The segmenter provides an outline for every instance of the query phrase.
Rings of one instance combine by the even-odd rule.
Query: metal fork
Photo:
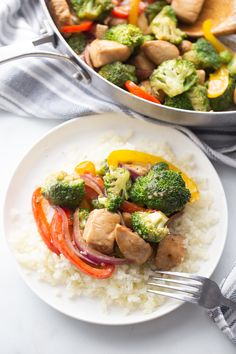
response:
[[[219,287],[213,280],[197,275],[187,273],[166,271],[162,271],[154,270],[155,275],[149,277],[148,285],[152,286],[146,291],[156,294],[173,298],[184,301],[190,302],[201,306],[207,309],[213,309],[220,306],[225,306],[235,311],[236,311],[236,302],[233,301],[223,296]],[[153,288],[159,288],[157,290]]]

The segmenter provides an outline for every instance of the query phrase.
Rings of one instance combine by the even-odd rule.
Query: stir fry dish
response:
[[[201,11],[204,1],[166,0],[131,0],[130,5],[119,0],[49,0],[49,8],[57,26],[73,50],[91,67],[107,80],[134,95],[154,103],[180,109],[206,112],[231,110],[235,108],[236,100],[236,54],[220,42],[211,32],[211,20],[206,20],[203,25],[204,38],[190,39],[179,27],[178,21],[191,25],[196,21]]]
[[[186,240],[184,236],[175,232],[173,221],[182,216],[186,203],[192,203],[199,199],[199,193],[195,182],[175,166],[161,157],[133,150],[113,150],[97,170],[92,161],[86,161],[79,163],[71,175],[63,171],[48,176],[43,184],[34,191],[32,198],[32,208],[35,221],[40,235],[50,251],[59,256],[61,254],[83,273],[99,279],[107,278],[111,276],[115,268],[130,263],[141,265],[145,263],[153,265],[159,269],[168,270],[180,264],[184,260],[186,253]]]

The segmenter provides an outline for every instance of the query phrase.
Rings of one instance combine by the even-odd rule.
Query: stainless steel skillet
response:
[[[109,97],[129,108],[137,112],[152,118],[160,120],[174,124],[178,124],[186,126],[215,128],[219,129],[223,127],[231,130],[233,126],[236,130],[236,111],[218,112],[197,112],[170,108],[143,100],[134,96],[104,79],[91,68],[72,50],[58,30],[48,10],[48,0],[40,0],[43,11],[45,15],[44,30],[40,37],[31,42],[27,42],[0,48],[0,64],[26,57],[44,57],[61,60],[65,60],[73,65],[75,72],[75,76],[77,80],[82,80],[88,84],[93,86],[100,90],[104,95],[104,97]],[[57,52],[44,51],[40,49],[39,45],[44,43],[51,43],[53,47],[57,49]]]

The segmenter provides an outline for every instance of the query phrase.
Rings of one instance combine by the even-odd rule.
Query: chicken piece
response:
[[[150,82],[149,80],[144,80],[146,81],[142,81],[139,86],[147,92],[155,97],[162,103],[164,102],[166,95],[164,92],[165,91],[160,90],[159,89],[158,94],[154,93],[151,87]]]
[[[205,70],[201,69],[200,69],[196,71],[198,72],[197,73],[199,80],[199,84],[203,85],[205,82],[206,74]]]
[[[181,44],[179,46],[180,51],[181,55],[182,55],[187,52],[191,50],[192,48],[192,42],[188,40],[183,40]]]
[[[105,40],[95,39],[89,46],[89,50],[90,58],[94,67],[98,68],[106,64],[111,63],[115,61],[119,61],[123,62],[127,60],[131,54],[132,50],[128,47],[122,44],[115,42],[116,41]]]
[[[66,0],[50,0],[48,6],[49,6],[49,10],[56,24],[59,29],[63,26],[66,25],[72,25],[73,23],[73,17],[70,11],[69,5],[68,4]]]
[[[137,56],[136,55],[132,61],[132,64],[136,67],[136,71],[137,77],[141,80],[145,80],[150,77],[150,76],[156,67],[154,63],[148,59],[148,57],[142,52],[140,52]]]
[[[132,228],[131,214],[127,212],[123,212],[122,215],[125,226],[129,228]]]
[[[104,37],[105,32],[107,31],[108,27],[107,25],[97,24],[95,27],[95,29],[94,34],[97,39],[103,39]]]
[[[141,30],[144,35],[150,34],[151,33],[149,25],[148,20],[144,13],[140,14],[137,21],[137,25]]]
[[[136,263],[137,264],[142,264],[146,262],[150,257],[152,253],[152,249],[149,243],[145,242],[138,234],[133,232],[128,228],[124,226],[120,225],[117,225],[115,229],[115,238],[118,246],[124,257]]]
[[[170,233],[174,233],[175,222],[181,217],[183,216],[183,211],[181,211],[174,214],[175,215],[170,216],[166,224],[166,225],[168,228],[170,232]]]
[[[89,49],[89,45],[87,45],[84,51],[81,56],[81,57],[85,62],[86,64],[92,68],[93,68],[93,67],[90,56]]]
[[[116,226],[120,221],[120,217],[118,214],[109,212],[105,209],[94,209],[90,214],[85,226],[83,234],[84,239],[90,246],[104,254],[112,254],[114,246],[115,236],[114,230]]]
[[[186,254],[186,239],[181,235],[168,234],[159,244],[155,260],[155,264],[158,270],[169,270],[177,266],[182,263]]]
[[[172,7],[175,12],[176,16],[182,21],[189,24],[193,24],[197,19],[202,9],[205,0],[173,0],[171,4]]]
[[[159,65],[164,61],[176,58],[180,55],[178,48],[174,45],[166,41],[160,40],[154,40],[152,41],[147,41],[143,44],[142,49],[145,54],[151,61],[157,65]]]

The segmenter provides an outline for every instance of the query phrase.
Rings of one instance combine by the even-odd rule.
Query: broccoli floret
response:
[[[67,41],[70,46],[78,55],[82,53],[84,50],[86,46],[86,36],[82,32],[75,35],[73,36],[68,39]]]
[[[211,108],[215,111],[223,111],[229,109],[233,104],[233,97],[235,86],[236,81],[235,78],[231,77],[230,76],[228,86],[226,90],[221,96],[214,98],[210,98],[210,102]]]
[[[42,195],[52,204],[71,209],[78,207],[84,196],[85,192],[84,181],[76,176],[70,175],[63,171],[56,174],[49,176],[46,180],[41,189]]]
[[[151,167],[151,169],[149,170],[153,171],[168,170],[169,168],[168,164],[165,162],[160,162],[155,164]]]
[[[190,110],[201,111],[205,112],[210,110],[211,109],[209,100],[207,96],[207,89],[205,86],[199,85],[195,85],[188,91],[174,97],[173,98],[167,97],[165,101],[165,105],[171,107],[181,109]]]
[[[156,15],[160,13],[160,12],[163,8],[164,7],[168,5],[168,3],[164,0],[160,0],[148,5],[145,10],[145,15],[147,18],[148,19],[149,23],[154,19]]]
[[[206,112],[211,110],[210,104],[209,100],[207,96],[207,89],[205,86],[201,85],[195,85],[186,93],[190,99],[193,110],[198,111]]]
[[[190,61],[194,64],[197,69],[205,69],[209,71],[214,71],[220,68],[221,64],[221,60],[219,55],[211,43],[206,40],[202,38],[200,39],[199,39],[192,45],[192,49],[184,54],[182,58]]]
[[[128,199],[128,192],[131,186],[131,182],[130,175],[129,171],[127,169],[118,167],[119,168],[114,168],[105,174],[104,178],[104,184],[106,191],[107,197],[99,197],[95,200],[93,200],[93,206],[98,209],[103,208],[107,208],[109,211],[114,212],[118,210],[125,199]]]
[[[127,169],[119,167],[115,168],[112,168],[104,177],[104,185],[108,196],[111,195],[119,195],[125,198],[126,199],[128,199],[128,190],[130,189],[131,185],[130,173]]]
[[[103,176],[109,171],[109,167],[107,163],[107,162],[106,158],[105,160],[103,160],[99,167],[96,171],[97,174],[101,176]]]
[[[163,90],[169,97],[173,97],[178,95],[190,89],[193,85],[197,83],[198,77],[196,70],[193,64],[187,60],[177,59],[171,59],[173,60],[168,60],[164,62],[155,70],[153,72],[150,78],[151,87],[154,93],[157,94],[159,90]]]
[[[187,92],[185,92],[181,94],[174,97],[166,97],[164,105],[170,107],[179,109],[192,110],[193,110],[193,107],[191,101]]]
[[[177,45],[181,43],[182,41],[186,36],[186,34],[178,28],[177,27],[177,19],[175,15],[174,11],[171,6],[165,6],[160,13],[155,16],[150,25],[150,29],[157,39],[164,40]]]
[[[230,63],[233,57],[232,53],[227,50],[220,52],[219,54],[221,61],[222,64],[226,64],[226,65]]]
[[[80,19],[95,20],[100,20],[106,17],[113,8],[114,6],[111,0],[70,0],[72,7]]]
[[[99,74],[109,81],[116,85],[120,87],[124,87],[125,81],[130,80],[136,83],[137,83],[137,78],[135,72],[135,66],[127,64],[124,64],[118,61],[104,66],[99,70]]]
[[[154,242],[156,243],[161,241],[169,232],[169,231],[166,225],[165,227],[167,220],[168,222],[168,217],[160,211],[157,211],[152,213],[148,212],[134,212],[131,217],[132,226],[134,230],[135,231],[145,240],[149,242]]]
[[[190,200],[190,191],[186,188],[185,183],[180,173],[178,173],[172,170],[163,170],[155,171],[151,170],[147,175],[137,178],[135,182],[132,186],[130,190],[130,199],[137,204],[146,206],[147,208],[159,210],[168,215],[172,214],[182,209],[186,203]]]
[[[143,38],[143,43],[147,42],[145,41],[150,41],[155,40],[155,36],[152,34],[146,34],[148,35],[144,35]]]
[[[109,211],[111,212],[115,212],[119,209],[121,205],[124,200],[123,196],[115,195],[110,194],[108,197],[98,197],[98,199],[93,200],[92,203],[93,207],[97,209],[101,209],[105,208]]]
[[[85,209],[81,208],[80,210],[79,208],[78,215],[78,216],[80,224],[80,228],[83,229],[85,228],[85,225],[89,216],[90,211],[87,209]]]
[[[119,24],[121,25],[117,25],[110,28],[105,32],[104,39],[114,41],[127,46],[133,48],[140,46],[143,44],[143,35],[141,31],[137,26],[130,24]]]
[[[229,71],[230,75],[234,75],[232,76],[236,75],[236,54],[235,54],[230,62],[227,67]]]

